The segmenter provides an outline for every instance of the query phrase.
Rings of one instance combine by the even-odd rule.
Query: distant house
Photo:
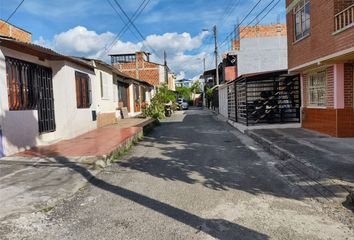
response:
[[[178,87],[185,87],[190,88],[192,86],[193,82],[192,80],[188,79],[180,79],[175,81],[175,86]]]
[[[114,54],[110,55],[111,57],[111,62],[114,67],[118,70],[122,72],[135,79],[138,79],[146,82],[156,87],[163,83],[167,84],[168,76],[168,66],[152,62],[150,60],[149,54],[144,52],[137,52],[130,54]]]
[[[337,137],[354,137],[354,112],[353,108],[354,104],[353,98],[354,72],[354,0],[333,0],[329,1],[325,0],[303,0],[297,1],[291,0],[287,0],[288,49],[289,69],[290,73],[299,73],[301,77],[302,103],[302,127],[314,130]]]

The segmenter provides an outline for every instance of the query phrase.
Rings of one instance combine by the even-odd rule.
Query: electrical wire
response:
[[[9,21],[14,15],[24,2],[26,0],[22,0],[14,10],[5,21],[0,27],[1,30]]]
[[[140,31],[132,21],[131,18],[130,18],[122,7],[117,0],[114,0],[114,1],[123,14],[127,19],[130,23],[131,26],[135,29],[138,34],[142,39],[144,42],[145,40],[145,38]],[[146,44],[155,55],[161,60],[162,60],[161,58],[153,48],[147,43]]]
[[[135,33],[130,27],[129,24],[129,22],[125,22],[125,21],[122,17],[117,10],[110,1],[111,0],[107,0],[107,1],[112,8],[120,18],[124,24],[123,28],[120,31],[113,40],[110,44],[105,46],[105,50],[97,57],[100,58],[104,55],[108,53],[117,42],[124,33],[129,29],[136,38],[137,40],[138,38]],[[143,0],[137,9],[132,16],[132,21],[135,21],[140,15],[144,10],[151,0]]]
[[[260,3],[263,0],[259,0],[252,8],[247,14],[241,21],[237,26],[237,29],[240,25],[241,27],[241,25],[249,16],[256,8]],[[221,43],[220,46],[224,44],[227,40],[229,36],[230,37],[234,32],[235,31],[231,31]]]
[[[259,19],[255,25],[257,26],[270,12],[279,4],[281,0],[278,0],[268,11],[260,20]],[[247,35],[248,32],[250,32],[250,29],[248,29],[248,31],[243,35]],[[267,9],[269,5],[270,7],[270,4],[274,2],[276,0],[274,0],[266,7]],[[241,30],[240,33],[241,34],[246,28],[245,28]],[[247,26],[249,26],[248,24]]]

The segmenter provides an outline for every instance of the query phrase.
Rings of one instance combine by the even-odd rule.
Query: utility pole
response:
[[[203,82],[204,80],[203,85],[203,104],[202,102],[203,109],[206,105],[206,90],[205,92],[206,82],[205,74],[206,68],[205,70],[206,66],[205,68],[206,64],[205,65],[206,60],[204,56],[203,61]]]
[[[166,84],[168,85],[169,84],[168,81],[168,74],[167,59],[167,54],[165,50],[164,51],[164,63],[165,75],[165,79],[164,79]]]
[[[215,52],[215,59],[216,75],[216,84],[218,87],[219,83],[219,79],[218,64],[218,53],[217,38],[217,29],[216,24],[213,28],[214,35],[215,49],[214,54]]]

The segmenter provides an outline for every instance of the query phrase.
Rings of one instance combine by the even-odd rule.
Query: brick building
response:
[[[149,58],[149,54],[144,52],[138,52],[131,54],[114,54],[110,55],[111,57],[111,61],[112,65],[120,71],[128,75],[133,78],[142,80],[156,87],[163,83],[167,83],[168,75],[167,77],[168,72],[168,68],[166,65],[150,62]]]
[[[303,127],[338,137],[354,137],[354,129],[353,92],[354,46],[354,0],[286,0],[287,12],[288,46],[288,53],[289,73],[301,73],[302,99],[302,125]]]
[[[7,23],[0,19],[0,35],[5,37],[9,37],[17,40],[20,41],[29,43],[32,39],[32,34],[29,32],[15,26],[11,24]]]

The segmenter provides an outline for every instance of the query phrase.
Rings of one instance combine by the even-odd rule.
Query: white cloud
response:
[[[166,51],[168,58],[168,64],[171,70],[175,72],[180,72],[179,77],[183,77],[191,78],[201,73],[203,68],[203,58],[210,56],[204,52],[196,54],[188,54],[188,52],[199,50],[203,44],[203,40],[209,33],[203,32],[195,36],[191,36],[190,33],[167,33],[160,35],[151,35],[147,36],[145,41],[135,43],[127,41],[127,42],[119,40],[114,42],[116,35],[110,32],[99,33],[89,30],[82,26],[78,26],[56,35],[50,40],[46,40],[40,37],[35,43],[52,48],[61,53],[69,55],[90,57],[95,58],[99,58],[109,62],[108,53],[133,53],[142,50],[152,52],[151,61],[162,63],[163,52]]]

